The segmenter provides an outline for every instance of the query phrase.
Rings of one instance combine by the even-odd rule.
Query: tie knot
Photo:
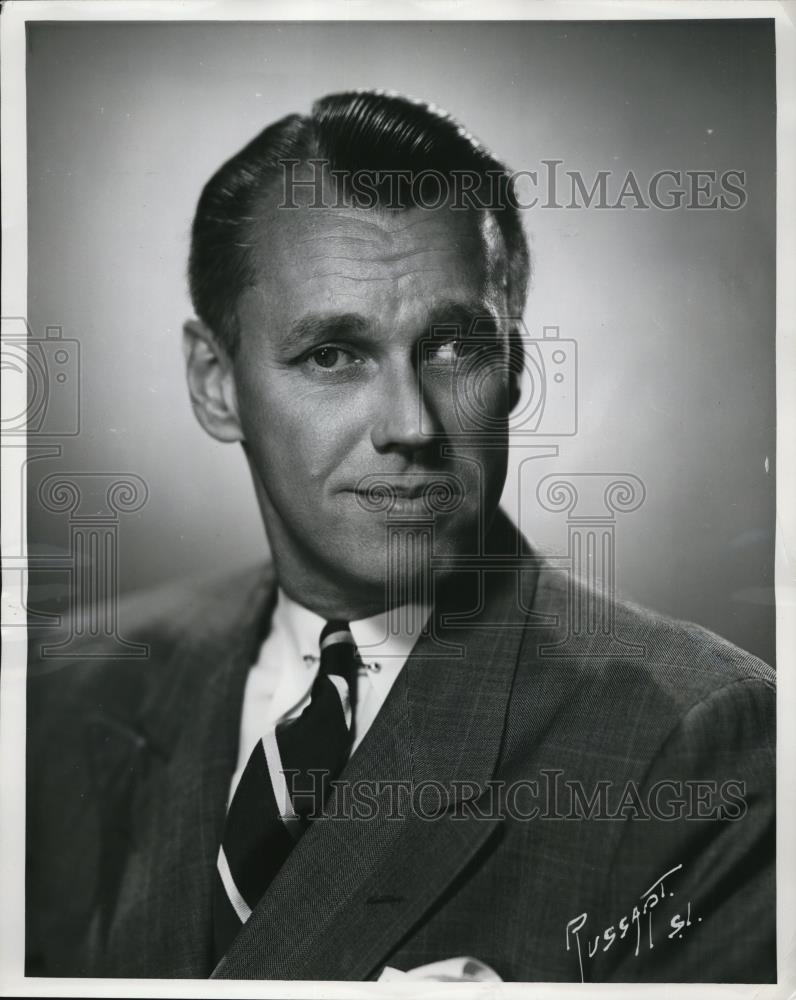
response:
[[[344,678],[349,685],[353,684],[356,674],[356,644],[347,622],[340,620],[334,620],[327,623],[322,631],[320,639],[320,666],[319,671],[321,675],[331,675],[335,674]]]
[[[341,643],[348,643],[355,646],[355,641],[349,627],[347,622],[340,620],[330,620],[324,627],[321,633],[319,645],[321,653],[328,647]]]

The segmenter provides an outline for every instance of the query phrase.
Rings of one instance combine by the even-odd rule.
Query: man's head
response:
[[[321,99],[308,117],[290,115],[266,129],[213,176],[202,193],[193,226],[189,281],[199,321],[185,325],[189,383],[199,422],[217,439],[243,441],[281,583],[293,597],[326,615],[362,616],[389,604],[396,589],[410,596],[432,555],[436,569],[475,547],[496,511],[506,472],[508,414],[517,397],[522,346],[511,318],[521,318],[528,278],[528,252],[505,168],[450,118],[422,104],[376,93],[348,93]],[[431,552],[416,544],[428,522],[433,520]]]

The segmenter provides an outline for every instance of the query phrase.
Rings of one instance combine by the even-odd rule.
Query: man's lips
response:
[[[433,493],[441,489],[440,484],[429,483],[410,487],[404,486],[395,486],[391,484],[387,484],[384,489],[385,493],[400,499],[416,499]],[[359,495],[367,496],[371,494],[373,490],[361,489],[356,489],[355,492]]]
[[[345,488],[343,492],[348,492],[363,496],[371,495],[374,489],[378,489],[397,498],[414,499],[438,492],[442,493],[461,492],[460,488],[453,486],[449,481],[441,480],[429,480],[413,483],[391,483],[386,478],[377,482],[372,482],[367,486],[355,486]]]
[[[464,485],[455,477],[437,478],[409,481],[390,482],[388,476],[383,479],[373,475],[368,482],[346,488],[343,492],[353,495],[364,510],[375,513],[407,511],[425,511],[429,513],[451,512],[460,506],[464,498]]]

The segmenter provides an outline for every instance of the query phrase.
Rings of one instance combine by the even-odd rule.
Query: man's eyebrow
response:
[[[310,342],[316,342],[342,336],[346,334],[361,334],[368,328],[369,324],[365,317],[358,313],[320,312],[311,312],[304,315],[293,323],[288,329],[284,336],[284,342],[286,346],[298,346]]]
[[[479,299],[467,300],[452,300],[443,301],[435,305],[429,314],[428,321],[429,331],[436,327],[449,327],[454,326],[459,329],[460,334],[465,334],[469,332],[475,321],[482,321],[484,325],[497,323],[498,317],[485,301]]]
[[[282,336],[282,345],[289,349],[297,349],[307,344],[315,344],[347,336],[363,335],[371,325],[364,315],[354,312],[308,312],[294,322]],[[476,298],[471,300],[447,299],[437,303],[429,312],[426,327],[429,332],[436,327],[456,327],[460,335],[468,333],[476,320],[494,324],[498,318],[485,301]]]

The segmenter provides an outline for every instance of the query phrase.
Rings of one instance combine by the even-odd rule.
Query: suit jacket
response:
[[[431,633],[420,638],[375,721],[335,786],[325,814],[303,836],[218,967],[211,962],[211,893],[230,777],[234,767],[244,681],[268,626],[275,585],[271,567],[147,594],[122,607],[119,620],[126,635],[151,646],[147,660],[31,660],[29,675],[27,970],[28,975],[343,980],[376,979],[385,965],[405,970],[455,955],[474,955],[512,981],[775,981],[774,786],[774,685],[772,668],[698,626],[669,620],[625,603],[594,605],[600,597],[533,556],[502,514],[491,536],[492,568],[460,572],[438,589]]]

